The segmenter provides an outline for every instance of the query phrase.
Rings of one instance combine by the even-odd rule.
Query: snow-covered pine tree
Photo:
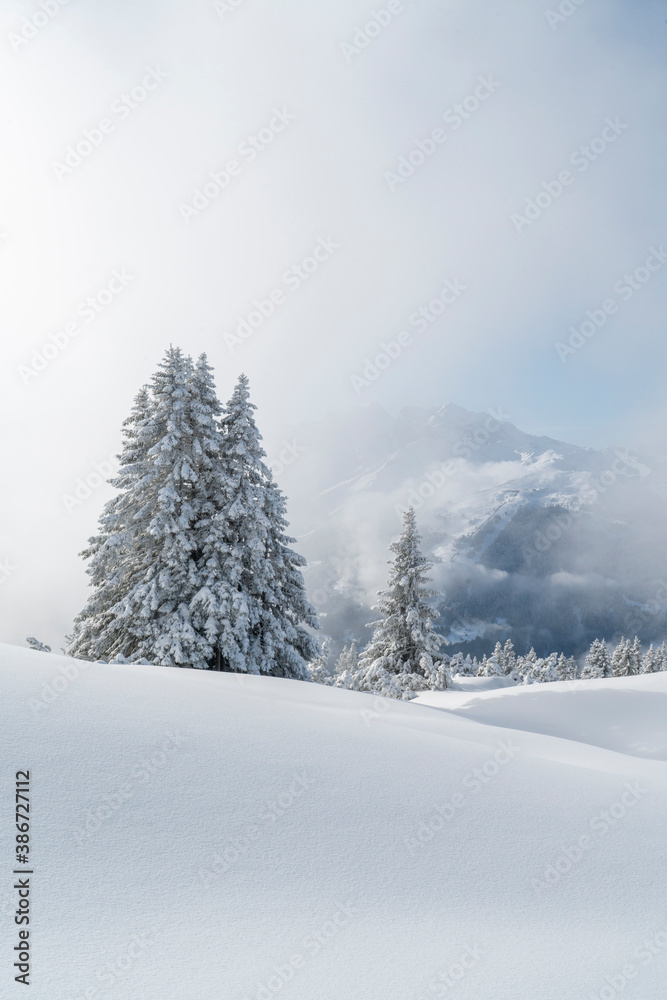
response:
[[[504,666],[501,662],[502,656],[502,646],[498,642],[493,653],[489,658],[484,657],[479,676],[492,677],[505,676]]]
[[[118,476],[112,482],[119,492],[105,507],[96,536],[85,553],[94,591],[75,623],[67,652],[84,658],[216,668],[308,678],[307,662],[315,658],[320,647],[304,626],[317,627],[316,617],[307,600],[300,570],[303,560],[289,549],[290,539],[285,535],[284,500],[263,463],[263,452],[248,397],[247,380],[243,375],[219,425],[221,409],[205,354],[195,365],[178,348],[170,348],[151,383],[138,394],[132,414],[123,425],[124,444]]]
[[[219,460],[214,412],[207,412],[207,402],[200,398],[192,360],[174,347],[168,350],[151,382],[150,392],[138,397],[115,484],[122,492],[107,505],[102,520],[103,533],[91,541],[89,570],[99,591],[100,609],[95,608],[95,597],[77,621],[70,651],[81,656],[84,632],[89,638],[87,654],[108,659],[123,657],[128,663],[144,659],[156,664],[205,668],[213,653],[205,637],[193,628],[189,604],[199,585],[197,561],[199,556],[196,524],[201,515],[203,482]]]
[[[613,676],[626,676],[632,674],[632,647],[630,642],[622,636],[613,653],[611,663],[611,672]]]
[[[558,680],[563,681],[576,680],[578,675],[577,661],[571,656],[566,658],[562,652],[558,658],[557,669]]]
[[[587,655],[584,667],[581,675],[582,679],[590,679],[611,676],[611,665],[608,650],[605,642],[596,638],[593,642]]]
[[[516,655],[512,641],[509,637],[505,643],[503,648],[502,661],[501,661],[506,674],[508,675],[512,675],[516,673]]]
[[[47,652],[51,652],[51,647],[43,643],[39,640],[34,637],[27,637],[26,640],[30,648],[36,651]]]
[[[641,667],[641,673],[652,673],[657,671],[657,663],[658,657],[654,648],[653,644],[650,644],[646,652],[643,657]]]
[[[117,607],[128,588],[132,564],[131,560],[137,529],[134,516],[137,511],[134,501],[135,486],[148,472],[147,453],[152,404],[148,387],[144,385],[135,398],[131,414],[122,424],[123,445],[119,460],[118,474],[109,482],[119,491],[105,506],[99,520],[99,534],[89,539],[88,547],[80,555],[89,561],[86,569],[93,590],[83,609],[75,619],[72,634],[67,637],[65,652],[74,657],[92,660],[108,660],[117,641],[122,638],[125,623],[118,621]]]
[[[336,662],[334,670],[334,686],[343,688],[354,689],[355,681],[358,669],[359,659],[359,655],[355,640],[345,644]]]
[[[443,663],[438,651],[444,640],[433,630],[432,623],[437,613],[425,602],[436,593],[427,588],[428,579],[425,575],[432,565],[420,551],[420,541],[414,509],[409,507],[403,518],[403,530],[399,540],[389,547],[393,555],[387,589],[379,594],[380,600],[375,607],[383,614],[383,618],[368,625],[376,631],[360,658],[356,686],[358,690],[371,691],[391,697],[410,699],[415,691],[428,689],[431,684],[446,684],[445,676],[439,668]]]
[[[331,641],[330,637],[324,637],[321,642],[321,651],[319,656],[309,664],[310,677],[313,682],[329,686],[333,684],[334,678],[329,669],[329,662],[331,654]]]
[[[265,559],[267,565],[266,586],[261,596],[263,613],[260,621],[261,637],[257,647],[263,651],[264,663],[268,665],[264,672],[289,678],[308,679],[308,662],[319,654],[320,643],[307,629],[320,629],[317,612],[308,600],[301,568],[306,565],[306,559],[290,548],[297,540],[287,534],[286,499],[270,474],[263,490],[263,511],[268,523]]]
[[[553,653],[541,661],[541,668],[539,672],[539,681],[544,682],[552,682],[560,679],[558,667],[558,653]]]
[[[193,618],[205,628],[208,640],[219,655],[218,662],[223,670],[280,676],[306,680],[310,678],[308,664],[319,656],[319,644],[306,627],[319,628],[316,613],[307,600],[301,568],[306,562],[290,548],[293,539],[286,534],[285,500],[264,462],[265,454],[254,417],[255,406],[250,402],[247,376],[241,375],[222,416],[221,460],[225,478],[218,495],[217,508],[205,524],[200,559],[209,574],[193,602]]]
[[[667,671],[667,644],[664,640],[660,647],[656,651],[656,671]]]
[[[518,671],[522,678],[523,684],[531,684],[537,682],[540,677],[540,668],[537,654],[532,646],[529,652],[525,657],[520,658],[517,665]]]
[[[453,655],[450,662],[450,672],[452,676],[461,675],[465,675],[466,667],[466,662],[464,658],[463,653],[460,651]]]
[[[641,644],[639,638],[635,636],[634,641],[631,647],[630,652],[631,674],[638,674],[641,672],[642,660]]]

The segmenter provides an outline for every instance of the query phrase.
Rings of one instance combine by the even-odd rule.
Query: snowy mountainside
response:
[[[582,653],[596,636],[611,638],[626,632],[649,642],[667,635],[667,585],[662,579],[667,543],[663,520],[665,476],[662,465],[619,449],[598,451],[524,433],[506,420],[501,410],[478,415],[451,404],[436,410],[406,409],[394,417],[373,406],[354,417],[294,430],[297,457],[279,471],[290,500],[292,527],[311,566],[308,577],[311,596],[324,615],[323,626],[339,643],[354,635],[364,643],[375,592],[384,585],[388,543],[399,533],[401,514],[409,504],[415,506],[426,549],[435,561],[434,582],[444,593],[438,627],[450,642],[449,652],[463,651],[479,655],[510,636],[519,651]]]
[[[0,647],[0,745],[6,773],[30,770],[34,958],[30,991],[35,1000],[191,1000],[219,996],[266,1000],[276,995],[297,1000],[430,1000],[450,993],[463,1000],[536,1000],[604,996],[610,981],[633,970],[623,996],[663,1000],[667,965],[666,878],[667,767],[662,753],[637,753],[635,723],[657,698],[667,698],[667,674],[574,685],[561,712],[555,684],[548,686],[553,712],[540,711],[531,730],[536,688],[442,693],[435,708],[289,680],[172,668],[91,664],[4,645]],[[6,951],[0,974],[2,996],[12,996],[15,891],[7,878],[0,892],[0,924]],[[13,853],[13,816],[4,810],[0,833],[5,858]],[[630,698],[631,714],[627,724],[608,697]]]

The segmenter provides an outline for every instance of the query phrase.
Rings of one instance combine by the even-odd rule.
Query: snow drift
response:
[[[87,664],[52,655],[1,645],[0,742],[4,767],[1,838],[5,872],[0,893],[2,996],[14,996],[15,894],[9,872],[14,842],[12,804],[14,771],[31,770],[33,892],[31,995],[37,1000],[197,1000],[222,996],[242,1000],[426,1000],[443,995],[468,1000],[541,1000],[616,997],[663,1000],[667,966],[667,839],[667,778],[664,701],[667,696],[667,674],[574,684],[425,695],[433,704],[401,703],[297,681],[158,667]]]

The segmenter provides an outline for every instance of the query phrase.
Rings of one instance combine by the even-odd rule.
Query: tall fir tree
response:
[[[119,621],[115,609],[124,595],[131,564],[131,558],[136,539],[134,492],[136,485],[147,473],[148,432],[151,410],[151,403],[148,386],[143,386],[135,398],[131,414],[122,424],[123,446],[119,459],[119,469],[115,478],[109,481],[119,492],[106,504],[99,521],[99,533],[89,539],[88,546],[80,555],[89,561],[86,569],[93,591],[80,614],[75,619],[72,634],[67,637],[66,652],[75,657],[94,660],[110,658],[123,633],[123,623]]]
[[[261,673],[309,680],[308,664],[319,655],[319,644],[307,628],[319,628],[315,611],[308,602],[301,570],[306,561],[289,547],[295,541],[286,534],[285,500],[264,462],[265,454],[254,416],[255,405],[250,402],[247,376],[241,375],[221,417],[221,458],[225,479],[220,486],[217,508],[205,522],[201,555],[205,583],[193,600],[193,615],[216,652],[216,665],[224,670],[257,674]]]
[[[195,365],[176,348],[169,349],[153,381],[138,394],[132,414],[123,425],[124,444],[118,476],[112,482],[119,492],[106,506],[100,521],[100,531],[84,553],[94,592],[76,621],[67,652],[85,658],[234,670],[308,679],[307,663],[317,655],[319,646],[306,627],[318,627],[315,611],[308,604],[300,568],[305,561],[288,547],[292,540],[285,534],[285,501],[266,468],[244,375],[223,415],[205,354]]]
[[[433,630],[432,623],[437,614],[425,601],[435,593],[427,587],[428,579],[425,575],[433,566],[420,551],[420,541],[414,509],[410,507],[403,518],[403,530],[399,540],[390,545],[390,551],[393,555],[387,589],[379,594],[380,600],[375,607],[384,617],[368,626],[374,628],[372,639],[360,658],[356,686],[358,690],[374,691],[391,697],[410,698],[415,690],[446,686],[447,681],[439,651],[444,639]]]
[[[111,555],[113,605],[106,607],[106,622],[97,621],[93,608],[86,608],[76,623],[71,652],[78,656],[84,652],[76,634],[85,621],[87,634],[94,633],[92,652],[102,656],[164,665],[206,667],[212,653],[205,637],[193,628],[189,603],[199,586],[198,567],[199,549],[197,523],[201,515],[204,483],[219,459],[214,412],[207,412],[207,402],[201,398],[192,360],[176,348],[170,348],[153,378],[150,393],[138,397],[138,410],[130,424],[129,454],[121,456],[122,465],[115,483],[122,492],[108,504],[103,517],[104,534],[91,541],[91,571],[102,592],[109,589],[100,575],[107,553]]]

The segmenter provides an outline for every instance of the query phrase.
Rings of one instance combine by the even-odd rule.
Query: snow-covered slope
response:
[[[599,996],[624,979],[624,999],[663,1000],[667,969],[667,766],[664,762],[666,716],[658,727],[653,706],[667,698],[667,675],[597,683],[456,694],[457,712],[284,680],[162,668],[78,664],[63,657],[4,646],[0,648],[0,742],[4,771],[0,847],[5,862],[0,910],[3,947],[0,996],[12,996],[15,891],[9,873],[13,842],[13,778],[19,769],[31,770],[33,859],[32,996],[36,1000],[194,1000],[223,997],[241,1000],[425,1000],[444,995],[471,1000],[569,1000]],[[651,720],[640,752],[641,718],[648,713]]]
[[[660,673],[629,677],[571,681],[517,687],[497,683],[498,679],[462,678],[457,690],[424,693],[416,698],[416,702],[455,712],[465,718],[492,725],[557,737],[604,748],[632,756],[667,761],[667,674]],[[480,680],[487,681],[488,688],[474,687]]]

